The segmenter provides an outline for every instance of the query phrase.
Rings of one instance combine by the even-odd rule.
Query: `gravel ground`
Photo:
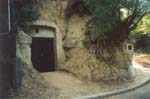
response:
[[[138,55],[134,55],[134,61],[135,61],[145,68],[150,68],[150,54],[136,54]]]
[[[141,87],[136,89],[129,92],[124,93],[117,95],[112,96],[104,98],[101,99],[150,99],[150,80],[148,83]],[[146,76],[150,76],[150,69],[149,70],[150,66],[150,55],[138,55],[134,56],[134,61],[135,61],[140,65],[136,67],[139,68],[142,70],[144,70],[144,71],[149,73],[149,75]]]
[[[60,93],[59,94],[60,97],[66,97],[66,99],[70,99],[74,98],[78,99],[78,97],[87,96],[97,94],[104,93],[110,91],[112,91],[120,89],[126,88],[133,85],[134,84],[141,83],[139,82],[143,80],[141,78],[145,76],[146,75],[148,74],[146,73],[147,74],[143,73],[142,75],[142,72],[138,71],[137,77],[131,80],[129,80],[125,82],[119,82],[121,83],[115,82],[104,82],[106,83],[98,82],[96,83],[87,81],[87,82],[79,80],[69,74],[62,72],[56,72],[46,73],[42,74],[45,79],[47,80],[50,85],[52,85],[59,90]]]
[[[103,82],[98,82],[82,81],[75,78],[75,77],[68,73],[62,72],[56,72],[46,73],[42,74],[45,79],[51,85],[52,85],[58,89],[60,93],[60,97],[66,97],[66,99],[71,99],[76,97],[92,95],[93,94],[97,94],[105,92],[112,91],[118,89],[120,89],[128,87],[138,83],[142,80],[142,78],[149,75],[150,77],[149,71],[144,73],[141,71],[147,70],[136,63],[134,62],[132,63],[136,66],[136,70],[137,74],[136,78],[129,80],[125,82],[109,82],[101,83]],[[112,97],[108,97],[108,99],[127,99],[128,96],[129,99],[150,99],[150,98],[146,98],[150,95],[147,93],[150,93],[150,83],[147,84],[141,88],[139,88],[131,92],[126,93],[119,95],[114,96]],[[138,98],[133,98],[133,97],[137,97]],[[125,97],[126,96],[127,94],[127,97]]]
[[[26,89],[24,89],[24,92],[20,92],[19,96],[12,98],[15,99],[71,99],[76,97],[90,95],[97,94],[124,88],[130,86],[130,85],[138,83],[138,81],[141,81],[141,78],[145,76],[150,76],[150,74],[141,74],[143,73],[138,70],[148,70],[144,68],[137,65],[137,69],[139,74],[137,74],[136,78],[123,82],[104,82],[106,83],[98,82],[82,81],[76,78],[72,75],[68,73],[62,72],[54,72],[44,73],[40,74],[44,77],[43,81],[46,80],[47,84],[46,88],[41,87],[46,83],[44,83],[41,81],[42,79],[38,77],[37,78],[37,74],[38,73],[32,72],[36,74],[32,75],[27,75],[25,81],[31,77],[33,78],[33,80],[24,83],[29,83],[26,85],[30,85],[31,83],[31,89],[29,86],[24,87],[25,88],[27,87],[27,91]],[[121,94],[109,97],[103,98],[104,99],[145,99],[150,99],[150,81],[149,83],[142,87],[136,89],[130,92],[128,92]],[[35,82],[39,82],[39,84],[37,83]],[[147,71],[148,73],[150,72],[148,71]],[[40,79],[40,83],[39,81]],[[98,99],[97,97],[96,99]],[[35,78],[37,79],[34,79]]]

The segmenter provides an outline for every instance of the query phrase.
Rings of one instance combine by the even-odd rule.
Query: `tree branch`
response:
[[[125,18],[127,19],[123,22],[128,26],[130,26],[134,21],[137,16],[137,13],[141,12],[140,11],[139,9],[138,11],[139,0],[136,0],[136,4],[132,14],[129,16],[127,17],[129,18]]]
[[[138,20],[130,26],[129,29],[131,30],[136,28],[138,23],[140,22],[145,15],[150,14],[150,12],[145,12],[145,13],[138,17],[139,18],[135,20]]]

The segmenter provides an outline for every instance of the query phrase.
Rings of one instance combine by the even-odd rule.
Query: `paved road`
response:
[[[132,91],[131,91],[117,95],[112,96],[104,98],[101,99],[150,99],[150,81],[145,85],[143,86]]]

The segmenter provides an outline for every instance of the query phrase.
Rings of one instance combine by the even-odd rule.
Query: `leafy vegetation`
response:
[[[148,13],[149,13],[147,9],[144,9],[148,7],[147,3],[148,4],[150,4],[150,1],[148,0],[141,0],[143,1],[137,0],[84,0],[86,6],[88,6],[89,10],[91,13],[91,19],[87,26],[90,28],[90,33],[97,34],[97,37],[105,35],[107,38],[112,38],[117,35],[117,38],[119,35],[120,40],[118,40],[120,44],[121,41],[122,42],[127,39],[131,31],[131,30],[135,29],[137,25],[144,16]]]
[[[14,5],[15,9],[15,24],[19,27],[23,29],[25,32],[28,28],[28,27],[27,23],[32,21],[36,21],[34,20],[38,19],[39,14],[38,13],[36,5],[37,1],[35,0],[14,0],[14,3],[15,7]]]
[[[145,53],[150,53],[150,35],[144,34],[143,34],[137,39],[136,40],[135,47],[135,51]]]
[[[150,14],[149,14],[144,17],[143,18],[139,23],[138,26],[135,31],[144,33],[145,34],[150,34]]]
[[[132,30],[132,35],[135,39],[136,40],[135,47],[135,51],[145,53],[150,53],[150,15],[148,15],[144,17],[139,23],[137,27],[133,32]]]
[[[149,10],[150,0],[77,0],[78,2],[75,2],[75,0],[70,0],[70,1],[74,2],[74,4],[81,2],[82,3],[84,3],[84,8],[85,8],[84,12],[89,12],[90,16],[91,17],[87,23],[87,29],[86,33],[89,38],[93,43],[95,46],[96,51],[95,51],[98,58],[102,58],[104,55],[103,56],[104,51],[107,51],[110,55],[111,56],[106,58],[109,58],[104,60],[107,60],[114,55],[115,51],[115,48],[119,47],[121,43],[130,38],[130,34],[132,30],[136,28],[138,23],[140,22],[143,17],[149,13]],[[76,7],[74,11],[72,7],[71,11],[68,9],[67,8],[68,12],[70,11],[72,15],[75,13],[79,12],[77,11],[82,11]],[[70,5],[74,6],[73,4]],[[89,11],[85,11],[85,10],[87,10]],[[117,40],[116,38],[117,36]]]
[[[89,48],[91,44],[90,40],[88,39],[84,39],[82,42],[84,47]]]

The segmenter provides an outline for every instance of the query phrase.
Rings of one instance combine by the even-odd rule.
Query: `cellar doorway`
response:
[[[31,60],[34,67],[37,71],[42,72],[47,72],[54,71],[55,69],[55,57],[54,42],[54,38],[38,37],[32,37],[31,52]]]

